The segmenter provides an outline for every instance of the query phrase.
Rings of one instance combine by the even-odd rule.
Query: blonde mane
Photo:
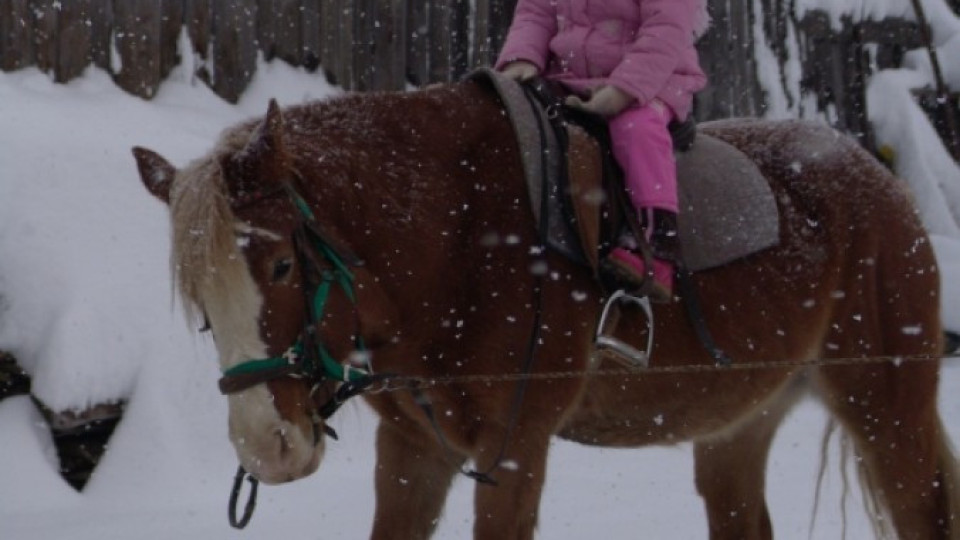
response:
[[[188,319],[194,322],[201,317],[208,304],[227,305],[232,291],[249,282],[249,276],[245,261],[238,248],[235,231],[236,219],[230,207],[225,183],[221,173],[220,159],[241,149],[249,137],[250,129],[247,124],[225,131],[213,151],[178,171],[170,190],[170,207],[172,226],[171,274],[182,299]]]

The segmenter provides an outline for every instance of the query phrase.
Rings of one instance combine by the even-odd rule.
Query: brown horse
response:
[[[957,467],[938,414],[937,393],[941,337],[937,265],[909,197],[896,179],[854,143],[829,129],[801,122],[728,121],[703,128],[749,155],[769,180],[780,206],[780,245],[694,276],[707,324],[738,369],[696,370],[690,366],[713,366],[678,302],[655,306],[655,341],[650,370],[614,374],[612,361],[593,355],[593,337],[603,295],[590,272],[552,253],[541,256],[511,129],[496,100],[474,83],[465,82],[408,93],[355,95],[278,110],[273,103],[265,118],[228,129],[212,151],[180,170],[149,150],[134,150],[145,187],[170,206],[173,234],[172,262],[181,295],[213,330],[229,395],[230,435],[243,467],[265,482],[287,482],[315,471],[324,447],[319,431],[335,376],[353,380],[351,354],[362,346],[369,356],[366,370],[404,377],[402,388],[364,394],[379,416],[373,538],[423,538],[432,535],[453,477],[468,463],[497,483],[476,486],[474,535],[478,538],[530,538],[534,535],[550,439],[555,435],[590,445],[626,447],[687,440],[694,441],[697,489],[705,501],[712,538],[771,538],[773,531],[764,497],[765,461],[776,427],[804,387],[822,400],[855,443],[870,495],[886,515],[877,519],[903,538],[959,538],[960,526]],[[624,316],[616,332],[621,339],[642,344],[647,329],[640,317]],[[304,364],[322,365],[325,379],[319,383],[305,371]],[[889,362],[826,362],[822,359],[900,358]]]

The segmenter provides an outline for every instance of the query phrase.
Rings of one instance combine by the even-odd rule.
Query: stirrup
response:
[[[653,345],[654,334],[653,313],[650,300],[647,296],[634,296],[621,289],[611,294],[605,304],[595,333],[594,346],[597,351],[612,353],[611,358],[631,368],[648,367]],[[642,351],[623,341],[606,333],[606,326],[609,313],[612,307],[622,302],[638,304],[646,316],[648,335],[646,350]]]

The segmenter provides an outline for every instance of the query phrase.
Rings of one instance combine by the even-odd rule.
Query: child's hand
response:
[[[507,63],[501,71],[503,75],[519,82],[527,81],[536,77],[539,73],[537,66],[530,62],[523,60],[518,60]]]
[[[574,95],[567,97],[565,102],[568,106],[576,108],[608,118],[616,116],[634,102],[635,98],[615,86],[609,85],[601,87],[597,90],[585,101]]]

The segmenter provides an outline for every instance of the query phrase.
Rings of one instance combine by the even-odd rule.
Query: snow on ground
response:
[[[55,85],[35,69],[0,74],[0,338],[0,348],[13,351],[33,375],[37,396],[55,408],[79,407],[103,400],[127,399],[127,412],[90,484],[82,494],[75,493],[57,475],[51,437],[27,397],[0,401],[0,538],[18,540],[70,538],[76,540],[199,538],[361,538],[368,533],[373,507],[373,416],[363,404],[351,404],[333,419],[342,442],[331,443],[319,472],[306,480],[279,487],[262,487],[257,512],[247,531],[235,532],[226,524],[226,501],[236,462],[226,431],[226,402],[215,392],[216,366],[212,343],[184,323],[170,289],[166,211],[140,185],[129,147],[140,145],[155,149],[180,166],[208,149],[221,129],[238,120],[265,112],[269,96],[287,104],[337,93],[318,76],[277,64],[262,65],[251,89],[237,106],[227,105],[181,71],[163,85],[154,101],[146,102],[117,90],[105,74],[94,69],[67,85]],[[542,509],[541,538],[632,537],[691,539],[706,537],[705,517],[693,483],[689,446],[635,450],[594,450],[558,441],[554,446]],[[829,470],[813,533],[810,524],[824,415],[816,404],[806,401],[794,411],[779,434],[770,461],[768,488],[774,523],[780,538],[840,537],[843,475],[837,468],[838,442],[831,444]],[[437,538],[468,538],[472,527],[471,483],[457,480]],[[960,366],[955,362],[944,369],[941,399],[945,419],[960,418]],[[960,284],[960,246],[946,235],[935,242],[949,280]],[[866,538],[870,531],[855,494],[848,502],[847,538]],[[955,322],[960,291],[951,291],[948,304]],[[947,423],[954,441],[960,440],[960,424]]]

